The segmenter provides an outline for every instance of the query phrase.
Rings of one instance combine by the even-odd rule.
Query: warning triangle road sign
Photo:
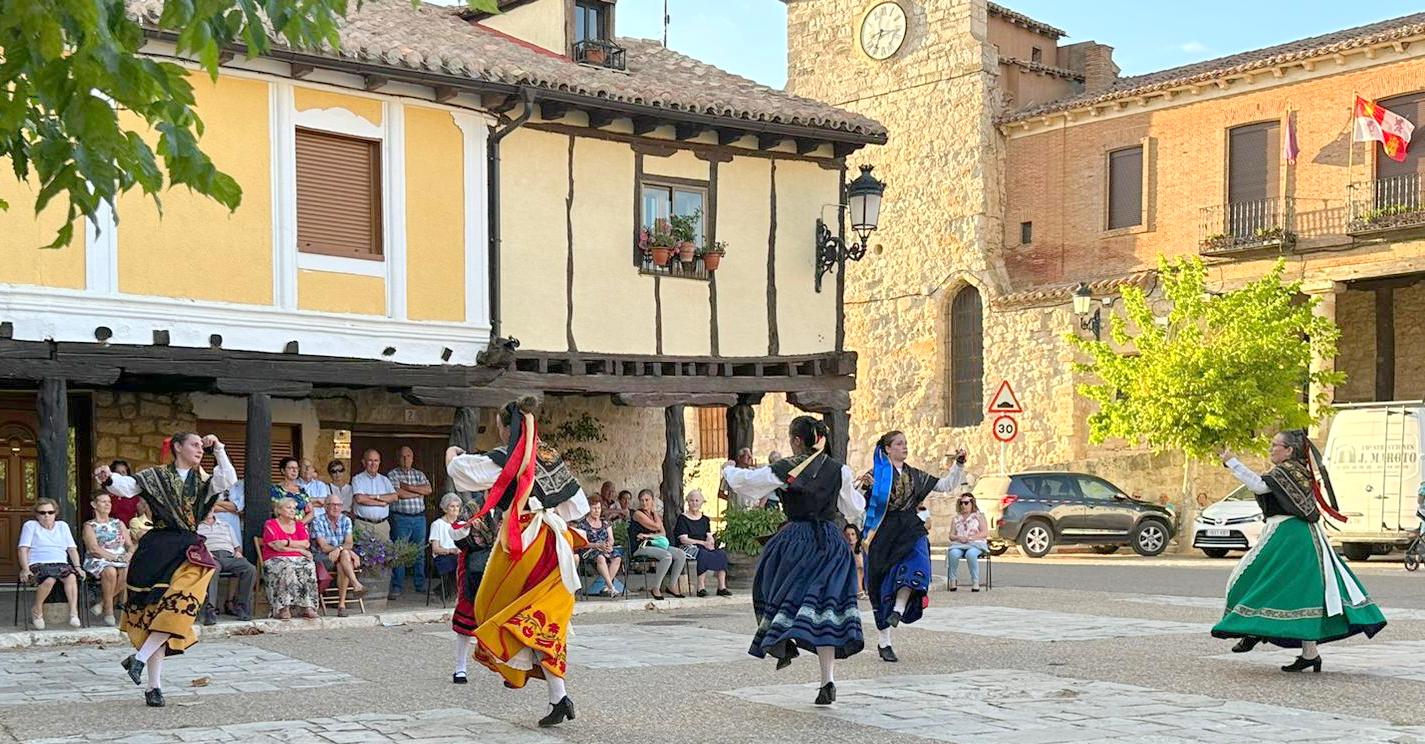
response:
[[[1008,381],[1003,380],[987,409],[987,412],[1003,414],[1010,413],[1023,413],[1022,407]]]

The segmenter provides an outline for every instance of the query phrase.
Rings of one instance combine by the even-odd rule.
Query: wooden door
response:
[[[0,579],[10,580],[17,576],[19,568],[17,544],[23,523],[33,518],[33,505],[37,496],[38,482],[37,422],[33,413],[5,409],[0,420],[0,483],[4,484],[0,492]]]

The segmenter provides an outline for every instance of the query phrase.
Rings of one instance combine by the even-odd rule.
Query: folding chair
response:
[[[987,550],[982,553],[979,558],[984,564],[984,570],[982,576],[981,588],[987,591],[992,590],[992,553]],[[949,552],[947,548],[945,562],[947,568],[946,579],[946,589],[949,590],[952,586],[949,575]]]
[[[25,631],[32,629],[32,616],[29,609],[33,602],[33,598],[37,586],[20,581],[18,575],[14,581],[15,608],[13,624]],[[81,569],[77,576],[78,613],[82,627],[89,627],[88,601],[89,597],[89,576]],[[68,603],[62,583],[56,582],[44,604]],[[22,613],[24,618],[22,626],[21,621]]]
[[[426,606],[430,605],[431,594],[437,579],[440,583],[440,598],[442,609],[446,607],[447,594],[454,585],[458,574],[454,571],[447,573],[441,573],[436,570],[435,558],[433,551],[432,544],[427,541],[423,559],[426,563],[427,588],[426,595]],[[458,561],[460,556],[456,555]]]

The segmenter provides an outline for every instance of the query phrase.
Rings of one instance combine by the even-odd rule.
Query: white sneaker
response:
[[[31,621],[32,627],[38,630],[44,630],[46,626],[45,622],[42,616],[37,616],[31,615]]]
[[[98,617],[102,615],[103,611],[102,604],[100,603],[96,603],[89,608],[90,612],[93,616]]]
[[[76,628],[82,627],[82,623],[79,616],[77,615],[71,615],[68,621],[68,625],[71,627]]]
[[[106,615],[103,617],[103,621],[106,626],[112,627],[116,626],[116,619],[114,615]]]

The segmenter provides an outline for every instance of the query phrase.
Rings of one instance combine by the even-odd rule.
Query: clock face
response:
[[[882,60],[889,58],[898,51],[905,39],[907,28],[907,19],[904,9],[896,2],[883,2],[872,9],[863,20],[860,33],[860,43],[864,52],[873,59]]]

